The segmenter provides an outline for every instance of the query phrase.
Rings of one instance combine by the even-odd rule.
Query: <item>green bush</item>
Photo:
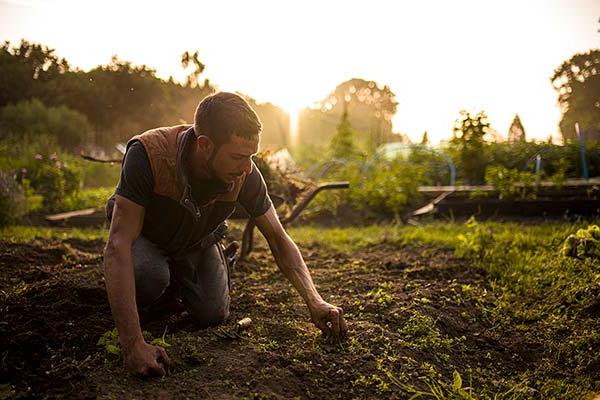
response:
[[[93,207],[100,207],[106,199],[106,193],[114,189],[119,179],[120,171],[119,165],[114,165],[87,161],[77,156],[64,151],[58,146],[54,137],[45,135],[37,136],[26,135],[22,140],[11,139],[0,141],[0,171],[17,171],[17,180],[24,189],[28,205],[27,212],[38,211],[54,212]],[[82,192],[83,188],[88,189]]]
[[[115,188],[119,180],[121,171],[120,164],[115,165],[106,163],[92,162],[78,159],[76,164],[80,167],[82,175],[84,188],[94,188],[111,186]],[[75,163],[74,161],[70,161],[71,165]]]
[[[589,258],[596,258],[600,259],[600,227],[597,225],[591,225],[586,229],[580,229],[574,234],[569,235],[565,241],[561,250],[561,253],[566,256],[582,259]]]
[[[26,172],[28,181],[29,179],[32,189],[37,193],[43,196],[43,210],[52,212],[62,210],[62,203],[66,197],[75,195],[81,188],[81,170],[76,166],[59,160],[56,153],[49,155],[36,154],[34,161],[29,164],[29,168]]]
[[[64,106],[54,107],[47,107],[39,99],[33,99],[13,104],[9,104],[0,109],[0,139],[14,138],[19,139],[26,135],[32,136],[43,135],[48,135],[55,138],[57,143],[64,148],[73,149],[85,143],[93,137],[92,129],[85,115]]]
[[[359,161],[349,163],[341,167],[334,173],[328,176],[326,180],[349,181],[350,189],[326,192],[318,196],[311,205],[308,215],[312,213],[319,214],[326,212],[337,214],[344,209],[349,209],[375,216],[392,216],[397,217],[419,202],[420,196],[418,192],[418,186],[422,184],[424,179],[424,171],[422,167],[410,164],[400,159],[393,161],[380,161],[370,167]]]
[[[6,226],[19,220],[27,211],[27,205],[24,190],[15,179],[13,175],[0,171],[0,226]]]
[[[89,188],[78,191],[67,197],[61,202],[60,207],[63,211],[91,208],[103,208],[105,205],[109,197],[114,193],[115,187],[111,186],[109,187]]]
[[[532,172],[520,171],[516,169],[511,169],[501,166],[491,166],[486,169],[485,176],[486,183],[493,185],[495,189],[499,192],[499,199],[529,198],[534,197],[537,190],[537,185],[536,176]]]

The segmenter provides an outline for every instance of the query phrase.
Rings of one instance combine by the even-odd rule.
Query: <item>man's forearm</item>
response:
[[[132,346],[133,343],[143,338],[141,330],[135,297],[135,284],[132,257],[131,254],[131,246],[120,246],[109,243],[106,248],[104,256],[104,271],[108,297],[112,312],[119,335],[120,342],[125,351]]]
[[[292,240],[287,236],[270,245],[273,255],[278,266],[284,275],[292,284],[310,308],[319,303],[324,301],[316,289],[309,271],[303,259],[299,250]]]

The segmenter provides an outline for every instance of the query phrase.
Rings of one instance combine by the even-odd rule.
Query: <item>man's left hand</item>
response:
[[[310,307],[311,318],[313,323],[326,335],[340,339],[345,337],[347,333],[347,325],[343,315],[343,309],[323,301]]]

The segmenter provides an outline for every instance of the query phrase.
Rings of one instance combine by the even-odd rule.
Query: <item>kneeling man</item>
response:
[[[257,115],[247,102],[237,94],[222,92],[204,98],[197,107],[193,126],[183,125],[153,129],[133,137],[128,143],[118,187],[107,203],[107,216],[111,222],[109,235],[104,254],[104,268],[108,297],[122,347],[125,366],[137,375],[163,375],[168,358],[163,348],[146,343],[142,335],[138,310],[149,310],[169,292],[180,298],[190,314],[202,326],[211,326],[224,322],[229,314],[229,272],[225,255],[218,239],[225,220],[234,212],[236,202],[243,206],[267,240],[279,268],[306,302],[314,324],[327,335],[343,336],[347,329],[342,309],[324,301],[315,288],[309,272],[297,247],[282,227],[270,199],[262,175],[251,159],[258,151],[262,125]]]

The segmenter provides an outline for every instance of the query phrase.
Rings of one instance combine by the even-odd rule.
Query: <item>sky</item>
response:
[[[108,63],[112,55],[155,68],[159,76],[181,79],[185,76],[179,61],[185,50],[199,51],[199,58],[206,66],[203,76],[222,90],[243,92],[262,102],[268,101],[285,109],[294,117],[300,109],[322,99],[340,83],[351,78],[361,78],[389,86],[396,95],[398,111],[393,120],[394,130],[419,141],[425,130],[433,143],[451,136],[453,125],[461,109],[486,112],[493,128],[505,135],[517,112],[529,138],[546,139],[550,136],[559,139],[560,112],[550,79],[554,70],[576,53],[600,47],[600,0],[437,0],[368,0],[208,1],[66,0],[0,0],[0,40],[17,44],[22,39],[47,45],[75,66],[85,70]]]

